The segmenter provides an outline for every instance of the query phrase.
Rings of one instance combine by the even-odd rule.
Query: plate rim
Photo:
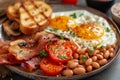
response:
[[[33,79],[37,79],[35,78],[40,79],[48,79],[46,80],[51,79],[49,80],[53,79],[57,80],[56,79],[58,80],[71,79],[82,79],[88,77],[89,77],[102,71],[108,67],[117,57],[119,55],[120,49],[120,48],[118,48],[118,50],[116,52],[114,57],[106,64],[102,66],[98,69],[95,70],[91,72],[89,72],[83,75],[75,75],[71,77],[57,77],[53,76],[55,77],[49,76],[49,78],[46,77],[48,76],[41,76],[43,75],[39,76],[41,75],[37,76],[32,74],[24,71],[22,71],[15,67],[10,65],[6,65],[6,67],[12,71],[25,77],[32,78]],[[112,29],[115,30],[113,31],[119,33],[115,35],[120,38],[118,35],[119,34],[120,34],[120,29],[119,31],[118,27],[113,20],[111,20],[108,16],[101,12],[92,8],[86,6],[78,5],[69,5],[71,6],[78,7],[78,9],[81,9],[86,10],[94,14],[102,17],[107,20],[108,23],[113,25]],[[61,6],[64,4],[51,4],[54,5],[61,5]],[[22,74],[23,72],[27,74],[28,75],[24,75]],[[118,41],[119,43],[119,45],[116,45],[119,47],[120,45],[120,41]],[[70,10],[73,11],[75,10]],[[63,10],[62,12],[64,12]]]

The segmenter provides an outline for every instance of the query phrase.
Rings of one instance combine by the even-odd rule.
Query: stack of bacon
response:
[[[27,37],[15,40],[10,41],[6,40],[0,39],[0,62],[1,66],[3,64],[8,64],[12,65],[19,64],[23,67],[24,67],[30,71],[32,71],[38,68],[40,60],[40,55],[39,57],[40,51],[44,49],[45,45],[46,44],[50,41],[55,41],[59,39],[59,38],[52,34],[49,34],[43,31],[44,32],[39,32],[35,34],[33,38]]]

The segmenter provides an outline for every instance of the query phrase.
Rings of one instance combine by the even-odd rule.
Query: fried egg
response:
[[[70,27],[71,28],[74,28],[76,25],[76,23],[73,18],[72,18],[68,16],[56,16],[56,17],[50,20],[50,26],[55,29],[63,30],[64,31],[68,31]]]
[[[96,23],[86,23],[81,25],[80,25],[76,27],[73,29],[71,30],[76,33],[76,35],[82,38],[83,39],[89,40],[98,39],[104,35],[104,29],[105,28],[101,27],[102,26]]]
[[[94,47],[98,48],[102,46],[105,46],[115,44],[116,38],[116,36],[114,32],[110,26],[111,26],[105,19],[101,17],[91,13],[85,10],[79,10],[75,11],[63,12],[55,13],[53,14],[51,22],[49,27],[46,28],[45,31],[50,32],[69,39],[70,40],[76,43],[79,47],[80,48],[84,48],[82,47],[87,48],[94,49]],[[74,16],[71,16],[72,15]]]

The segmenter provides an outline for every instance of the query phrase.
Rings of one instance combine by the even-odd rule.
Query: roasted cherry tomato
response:
[[[44,73],[48,74],[49,75],[55,75],[59,74],[62,70],[63,69],[63,65],[61,64],[54,63],[50,58],[43,58],[40,63],[40,67]]]
[[[78,48],[78,47],[75,43],[70,41],[67,41],[63,43],[63,45],[68,46],[72,49],[73,53],[76,52],[77,52]]]
[[[62,45],[67,41],[63,42],[65,41],[62,42],[58,41],[60,42],[55,42],[51,44],[47,44],[46,46],[46,50],[48,53],[51,59],[56,62],[62,63],[66,62],[71,59],[72,55],[72,50],[69,45]]]

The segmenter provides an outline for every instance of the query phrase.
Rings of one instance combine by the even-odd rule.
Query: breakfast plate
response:
[[[74,14],[78,16],[83,15],[84,15],[83,13],[84,11],[86,15],[89,16],[96,17],[97,20],[97,16],[103,17],[101,18],[103,22],[103,23],[100,23],[103,24],[105,22],[107,21],[108,23],[105,25],[109,24],[111,25],[110,27],[111,29],[115,34],[116,35],[112,34],[111,32],[111,34],[113,38],[110,42],[110,43],[108,42],[110,41],[106,41],[109,43],[107,44],[111,44],[114,39],[115,35],[116,36],[116,44],[118,45],[115,45],[114,57],[110,58],[106,64],[97,69],[95,69],[92,71],[86,73],[82,75],[74,75],[69,77],[63,76],[48,76],[43,73],[40,69],[38,70],[37,70],[30,72],[23,68],[23,67],[16,65],[12,66],[14,65],[6,65],[7,68],[14,72],[26,77],[39,80],[61,80],[76,79],[80,79],[88,77],[98,73],[105,69],[110,65],[112,64],[113,60],[116,60],[114,59],[118,56],[119,52],[120,43],[119,39],[120,41],[120,35],[119,37],[120,33],[118,27],[115,25],[113,21],[109,19],[106,15],[96,10],[92,9],[88,7],[82,6],[64,5],[58,4],[57,5],[55,4],[50,5],[52,6],[53,12],[53,16],[52,16],[53,18],[58,15],[70,15],[72,13],[76,13]],[[2,29],[0,26],[1,30],[1,38],[5,38],[6,36],[2,30]],[[92,14],[98,15],[96,16],[92,16]],[[49,32],[50,31],[49,29],[45,30]],[[61,34],[54,33],[54,34],[59,35]],[[108,40],[110,39],[104,39],[106,40],[104,41]],[[88,39],[90,38],[86,37],[84,38],[88,38]],[[76,25],[75,23],[74,25]]]

